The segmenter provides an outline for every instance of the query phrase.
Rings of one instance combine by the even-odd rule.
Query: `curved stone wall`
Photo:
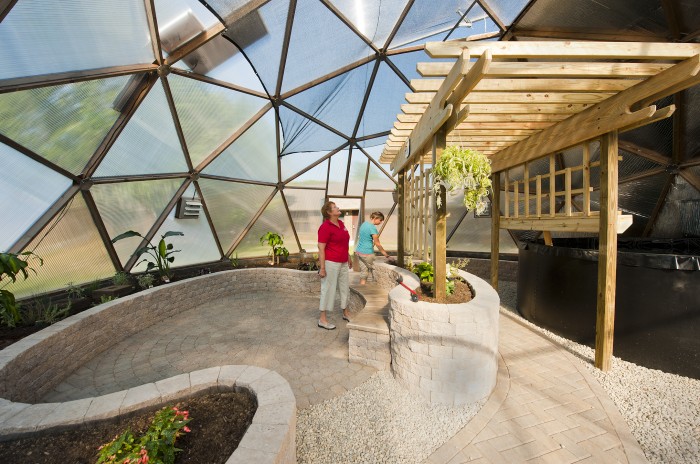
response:
[[[400,286],[393,288],[388,295],[391,303],[390,320],[392,370],[396,379],[411,392],[420,395],[429,402],[458,406],[475,402],[485,398],[490,394],[496,384],[498,345],[498,324],[500,300],[496,291],[485,281],[471,274],[460,271],[461,276],[472,285],[476,296],[469,302],[461,304],[438,304],[421,301],[415,303],[410,301],[409,292]],[[419,287],[419,282],[416,276],[402,269],[396,269],[402,271],[405,283],[412,288]],[[381,280],[387,280],[389,266],[378,266],[385,275]]]

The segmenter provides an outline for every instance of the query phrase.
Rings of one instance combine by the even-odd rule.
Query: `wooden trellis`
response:
[[[409,171],[404,189],[404,209],[406,219],[403,224],[404,236],[404,251],[415,260],[430,260],[434,231],[433,210],[431,206],[434,202],[433,197],[431,178],[431,169],[426,169],[424,163],[420,163]]]

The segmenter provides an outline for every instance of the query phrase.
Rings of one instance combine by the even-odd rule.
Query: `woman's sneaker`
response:
[[[330,322],[322,323],[321,320],[318,320],[318,327],[328,330],[332,330],[336,328],[336,326]]]

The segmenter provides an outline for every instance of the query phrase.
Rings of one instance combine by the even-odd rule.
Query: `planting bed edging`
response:
[[[253,420],[238,447],[226,463],[296,463],[296,400],[288,382],[276,372],[255,366],[237,365],[226,365],[195,371],[102,396],[60,403],[25,404],[0,399],[0,440],[6,440],[42,431],[58,430],[111,418],[115,418],[147,408],[159,406],[180,401],[197,394],[204,394],[216,391],[233,391],[248,390],[256,397],[257,407]]]
[[[500,301],[498,294],[488,283],[474,275],[461,271],[460,276],[470,283],[475,292],[474,299],[464,304],[439,304],[422,301],[415,303],[410,301],[409,292],[399,285],[389,292],[392,369],[395,378],[411,393],[418,394],[430,402],[458,406],[469,404],[488,397],[495,386],[498,366],[498,324]],[[417,276],[402,272],[405,284],[412,288],[419,287]]]

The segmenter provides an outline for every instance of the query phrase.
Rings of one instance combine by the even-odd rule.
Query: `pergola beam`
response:
[[[635,78],[652,76],[674,65],[667,63],[617,63],[595,62],[493,62],[489,72],[485,74],[484,78],[504,77],[524,77],[561,78]],[[417,70],[423,77],[442,77],[448,74],[454,63],[446,62],[432,62],[430,63],[418,63]]]
[[[552,91],[571,92],[619,92],[642,81],[638,79],[568,78],[561,79],[551,78],[490,78],[481,80],[479,84],[474,88],[474,92],[548,92]],[[433,78],[435,79],[411,79],[411,86],[418,92],[436,92],[444,79]]]

